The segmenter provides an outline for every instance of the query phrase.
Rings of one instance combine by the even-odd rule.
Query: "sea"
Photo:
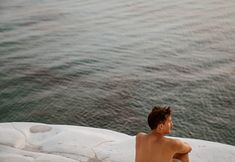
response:
[[[139,132],[149,132],[147,117],[153,106],[163,105],[172,107],[174,127],[171,136],[200,139],[223,143],[235,146],[235,0],[65,0],[0,0],[0,122],[39,122],[51,124],[75,125],[109,129],[135,136]]]

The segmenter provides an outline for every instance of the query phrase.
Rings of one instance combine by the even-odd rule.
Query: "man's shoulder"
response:
[[[143,132],[139,132],[136,136],[136,140],[138,140],[143,139],[141,138],[147,135],[147,134]]]
[[[170,137],[164,137],[165,141],[166,142],[173,145],[177,145],[180,141],[181,142],[179,139]]]
[[[149,136],[148,135],[148,134],[143,132],[139,132],[136,136],[136,141],[141,141],[145,139],[145,137]]]
[[[146,133],[142,132],[141,132],[137,134],[136,137],[136,147],[137,149],[140,148],[141,144],[143,140],[143,137],[147,135]]]
[[[170,148],[177,148],[181,146],[183,142],[182,140],[176,138],[170,137],[165,137],[166,142],[170,144],[169,145],[172,147]]]
[[[143,132],[139,132],[136,136],[137,137],[141,137],[147,135],[147,134]]]
[[[173,138],[172,137],[168,138],[168,139],[171,146],[172,150],[174,150],[179,153],[187,153],[191,151],[192,149],[190,145],[180,139],[176,138]]]

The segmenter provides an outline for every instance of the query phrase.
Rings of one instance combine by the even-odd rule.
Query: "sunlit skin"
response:
[[[170,134],[173,127],[172,117],[170,116],[169,116],[164,123],[159,124],[158,127],[147,134],[142,132],[136,135],[136,153],[135,162],[172,162],[174,158],[175,159],[179,159],[183,162],[187,162],[189,161],[188,154],[191,150],[191,147],[186,143],[178,139],[171,138],[165,137],[165,135]]]

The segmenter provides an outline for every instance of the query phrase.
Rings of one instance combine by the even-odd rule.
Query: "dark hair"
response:
[[[149,113],[148,118],[148,124],[151,129],[152,130],[156,128],[157,128],[158,125],[165,122],[167,118],[171,115],[171,107],[169,106],[154,106],[151,112]]]

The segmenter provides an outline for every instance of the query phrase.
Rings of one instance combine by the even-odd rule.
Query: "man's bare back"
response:
[[[178,139],[170,138],[165,137],[165,135],[170,133],[173,126],[170,108],[160,107],[154,107],[152,111],[149,115],[148,120],[149,125],[152,130],[149,134],[143,133],[138,133],[136,136],[136,149],[135,162],[172,162],[174,158],[175,159],[179,159],[183,162],[187,162],[189,161],[188,154],[191,150],[191,146],[186,143]]]
[[[187,152],[187,150],[183,148],[180,148],[182,144],[182,141],[170,138],[167,138],[163,136],[155,136],[154,134],[150,134],[140,133],[136,136],[136,162],[172,162],[172,161],[174,157],[177,153],[183,153]],[[177,150],[178,148],[178,152]]]

